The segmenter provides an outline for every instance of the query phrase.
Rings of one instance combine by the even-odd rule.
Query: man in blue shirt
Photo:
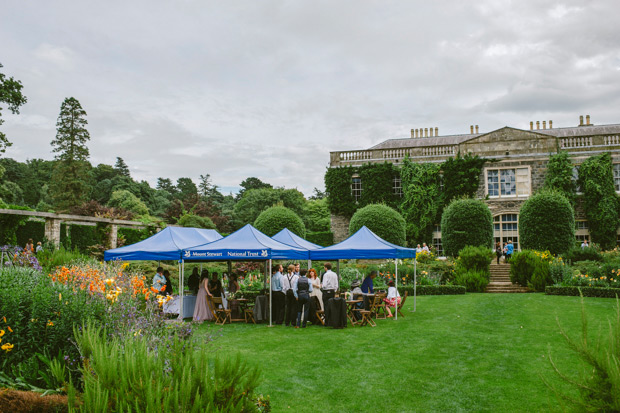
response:
[[[377,275],[377,271],[371,271],[367,277],[363,281],[361,288],[362,292],[364,295],[364,306],[365,310],[369,310],[370,304],[367,295],[370,294],[374,294],[374,285],[373,281]]]
[[[507,245],[506,248],[506,255],[505,262],[509,262],[514,250],[514,245],[513,245],[511,240],[509,240]]]
[[[283,269],[282,265],[273,265],[273,275],[271,281],[271,286],[273,294],[273,315],[275,318],[275,324],[281,325],[284,320],[284,315],[285,295],[283,291],[282,284],[282,276],[281,272]]]

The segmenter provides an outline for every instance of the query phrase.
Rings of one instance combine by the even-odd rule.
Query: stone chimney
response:
[[[530,121],[530,130],[533,130],[533,121]]]
[[[477,125],[475,125],[475,133],[478,134],[479,132],[479,126]]]
[[[539,130],[540,128],[540,121],[536,121],[536,129]]]
[[[546,121],[543,120],[542,123],[543,129],[546,129]]]
[[[551,120],[549,120],[549,129],[552,129],[553,125],[552,127],[553,124],[553,121]]]
[[[590,115],[586,115],[586,125],[590,126],[591,125],[590,120]]]
[[[583,120],[583,116],[582,114],[579,118],[579,126],[583,126],[584,125]]]
[[[435,127],[435,136],[438,136],[438,127]]]
[[[470,125],[470,133],[473,134],[474,134],[474,126],[472,125]]]
[[[432,127],[428,129],[430,129],[430,137],[431,137],[435,136],[433,134],[433,128]]]
[[[428,128],[424,128],[424,137],[428,137]]]

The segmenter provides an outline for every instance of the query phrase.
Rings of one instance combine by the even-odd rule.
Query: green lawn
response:
[[[549,351],[563,371],[576,375],[581,371],[581,365],[559,334],[556,316],[574,337],[579,334],[581,323],[579,298],[550,296],[539,294],[468,294],[459,296],[418,296],[417,312],[413,313],[413,299],[408,299],[402,319],[378,320],[377,327],[351,327],[341,330],[310,326],[306,329],[277,326],[235,324],[222,327],[206,324],[197,328],[196,337],[209,333],[217,337],[209,346],[229,355],[239,352],[247,359],[261,366],[265,379],[258,390],[271,397],[273,411],[317,412],[322,411],[396,411],[552,411],[558,409],[558,400],[543,382],[541,375],[567,391],[573,391],[556,377],[548,361]],[[606,320],[615,313],[615,300],[591,298],[585,300],[593,338],[607,325]]]

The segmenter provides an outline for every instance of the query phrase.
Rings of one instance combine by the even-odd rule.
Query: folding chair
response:
[[[399,305],[398,303],[397,310],[399,315],[403,317],[404,317],[404,315],[401,311],[401,309],[403,306],[405,302],[408,295],[408,293],[406,290],[405,293],[401,301]]]
[[[321,310],[321,306],[318,297],[314,296],[313,295],[312,299],[314,302],[316,310],[315,313],[316,317],[323,326],[325,325],[325,317],[324,310]]]
[[[252,322],[250,323],[256,324],[256,322],[254,316],[254,309],[252,308],[245,308],[244,311],[245,322],[248,323]]]
[[[387,319],[387,313],[386,309],[385,304],[383,300],[386,296],[382,294],[378,294],[374,296],[373,304],[372,302],[371,305],[370,312],[371,312],[370,316],[379,319]]]
[[[215,324],[222,325],[226,323],[226,322],[231,323],[231,310],[223,308],[223,302],[221,297],[210,297],[214,308],[213,312],[215,319]]]
[[[371,311],[367,310],[358,310],[362,317],[362,318],[359,324],[361,328],[361,326],[370,325],[371,327],[375,327],[376,323],[372,320],[371,315]]]

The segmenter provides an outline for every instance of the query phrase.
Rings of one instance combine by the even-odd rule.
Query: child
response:
[[[382,300],[386,303],[386,309],[388,314],[387,317],[393,317],[390,307],[394,307],[396,311],[397,305],[401,303],[401,298],[399,294],[397,289],[396,289],[394,281],[390,281],[388,284],[388,292],[387,297]]]

